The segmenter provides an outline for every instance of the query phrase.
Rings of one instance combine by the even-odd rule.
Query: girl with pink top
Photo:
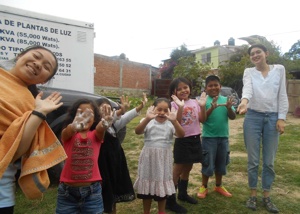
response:
[[[176,138],[175,140],[173,152],[174,156],[173,175],[173,180],[176,188],[178,185],[178,199],[195,205],[198,201],[194,198],[189,196],[187,193],[189,175],[194,163],[200,163],[202,160],[202,150],[200,137],[201,131],[200,122],[204,122],[206,119],[206,112],[205,108],[206,100],[206,94],[204,91],[201,95],[198,100],[190,98],[192,87],[191,83],[185,78],[180,77],[175,79],[170,83],[169,90],[169,95],[173,101],[171,103],[172,107],[178,110],[177,115],[177,119],[185,131],[185,136],[182,138]],[[185,213],[188,211],[176,202],[176,194],[174,194],[167,199],[167,208],[177,213]]]

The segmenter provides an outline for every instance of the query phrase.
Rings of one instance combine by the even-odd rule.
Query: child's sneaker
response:
[[[217,187],[217,185],[214,189],[214,191],[215,191],[226,197],[232,197],[232,194],[227,191],[225,187],[221,186]]]
[[[208,189],[203,186],[202,185],[199,189],[199,193],[198,191],[197,196],[199,198],[205,198],[208,193]]]

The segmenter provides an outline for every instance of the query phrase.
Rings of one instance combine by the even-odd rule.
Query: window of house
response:
[[[202,64],[211,63],[211,53],[206,53],[201,55],[202,57]]]

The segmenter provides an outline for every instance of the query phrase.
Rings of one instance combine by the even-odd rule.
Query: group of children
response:
[[[219,95],[221,87],[220,80],[217,76],[211,75],[206,78],[205,92],[195,99],[191,98],[192,85],[186,78],[177,78],[172,81],[169,88],[170,99],[166,98],[158,98],[147,110],[146,115],[135,128],[135,134],[144,134],[144,145],[139,158],[137,180],[132,184],[123,149],[116,133],[138,115],[147,102],[145,93],[139,106],[129,111],[130,103],[126,97],[121,98],[121,109],[114,111],[108,100],[104,99],[97,103],[84,99],[76,101],[69,111],[62,133],[61,141],[68,156],[61,174],[58,190],[56,213],[116,213],[116,202],[133,201],[136,197],[143,200],[143,214],[150,214],[152,200],[157,201],[159,214],[164,214],[166,208],[178,213],[186,213],[187,209],[176,203],[176,194],[178,189],[178,199],[195,205],[199,201],[188,195],[187,191],[190,172],[194,163],[202,163],[202,186],[197,194],[198,198],[205,198],[208,192],[208,178],[215,174],[216,182],[215,191],[227,197],[232,196],[222,184],[222,176],[226,174],[226,166],[229,162],[228,119],[235,119],[235,110],[232,106],[233,99]],[[204,125],[201,133],[200,123]],[[175,142],[173,147],[173,139],[175,135]]]

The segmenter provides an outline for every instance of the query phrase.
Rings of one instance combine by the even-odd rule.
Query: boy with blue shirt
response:
[[[209,178],[215,173],[216,185],[214,189],[217,192],[226,197],[232,197],[232,194],[228,192],[224,186],[222,186],[222,178],[226,173],[226,167],[229,162],[229,133],[228,118],[232,120],[235,119],[236,115],[235,110],[233,106],[233,97],[225,97],[219,94],[220,92],[221,86],[219,77],[212,75],[206,78],[205,85],[205,90],[208,96],[207,98],[206,105],[207,120],[203,123],[202,142],[203,158],[201,174],[202,172],[202,185],[199,190],[197,194],[198,198],[205,198],[208,192],[207,186]]]

